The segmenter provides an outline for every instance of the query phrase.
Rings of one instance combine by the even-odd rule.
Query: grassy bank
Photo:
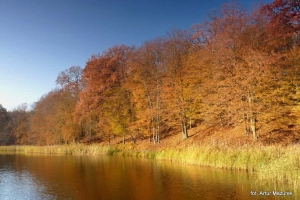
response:
[[[203,145],[201,146],[193,146],[177,149],[162,148],[155,150],[140,150],[133,145],[129,144],[125,145],[118,145],[108,146],[96,144],[90,145],[82,145],[39,146],[4,146],[0,147],[0,153],[42,154],[57,154],[74,155],[91,154],[95,155],[100,154],[105,154],[112,155],[116,154],[139,157],[143,157],[160,160],[166,160],[183,164],[188,164],[235,170],[245,170],[256,175],[261,179],[268,179],[273,181],[286,182],[295,186],[299,184],[300,180],[300,150],[299,146],[277,147],[279,146],[260,146],[262,145],[250,146],[245,145],[237,147]]]

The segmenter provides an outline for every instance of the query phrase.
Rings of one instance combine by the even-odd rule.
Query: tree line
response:
[[[139,138],[147,138],[150,142],[159,143],[162,137],[171,132],[180,132],[184,141],[189,137],[189,130],[202,124],[225,128],[243,127],[245,135],[250,135],[256,141],[262,135],[287,135],[298,140],[299,136],[300,49],[300,0],[274,0],[272,3],[260,6],[253,11],[249,12],[233,1],[222,5],[219,11],[212,12],[203,23],[194,25],[190,30],[174,30],[164,36],[145,42],[139,47],[121,45],[112,47],[100,54],[90,56],[84,69],[74,65],[58,74],[56,82],[60,88],[51,91],[40,98],[29,112],[25,104],[9,112],[0,105],[0,144],[31,144],[46,145],[85,141],[96,139],[109,141],[113,137],[130,138],[133,143]]]

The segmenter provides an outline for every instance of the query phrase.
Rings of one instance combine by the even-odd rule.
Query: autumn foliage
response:
[[[251,136],[255,140],[263,140],[269,143],[274,142],[283,137],[290,137],[294,143],[299,140],[300,94],[300,0],[274,0],[271,4],[262,5],[250,13],[232,1],[222,6],[219,12],[214,12],[201,24],[196,24],[189,30],[173,31],[165,36],[146,42],[139,47],[131,47],[124,45],[114,46],[100,54],[91,56],[83,70],[79,67],[72,67],[60,73],[56,81],[60,88],[51,91],[34,104],[30,111],[20,107],[10,113],[0,106],[0,143],[5,144],[13,143],[20,144],[39,144],[44,145],[75,142],[91,142],[95,140],[109,140],[113,137],[129,138],[134,144],[137,139],[147,139],[151,142],[158,143],[165,137],[171,134],[181,133],[184,141],[189,138],[189,130],[204,125],[226,130],[242,127],[240,135]]]

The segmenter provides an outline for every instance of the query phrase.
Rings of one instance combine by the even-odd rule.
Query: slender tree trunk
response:
[[[154,127],[153,127],[152,131],[152,135],[154,144],[156,143],[156,135]]]
[[[220,114],[219,117],[220,122],[222,129],[224,127],[224,123],[222,118]]]
[[[247,114],[244,114],[244,121],[245,135],[247,135],[248,137],[249,133],[248,122],[248,118]]]
[[[92,119],[91,121],[91,116],[90,114],[90,118],[89,129],[89,143],[91,143],[92,132],[91,129],[91,123]]]
[[[188,137],[187,123],[186,122],[182,122],[182,132],[183,140],[186,140]]]
[[[187,120],[184,109],[179,108],[179,113],[180,117],[181,125],[183,140],[186,140],[188,137],[187,124]]]
[[[155,129],[154,126],[154,118],[153,105],[150,97],[150,93],[148,88],[145,82],[143,82],[144,88],[145,86],[148,102],[148,106],[151,111],[151,124],[153,139],[154,144],[155,142],[155,138],[154,134],[155,136],[154,129]]]
[[[187,122],[185,122],[184,124],[185,134],[187,140],[188,137],[188,133]]]
[[[253,135],[253,139],[256,140],[258,139],[256,131],[256,120],[254,114],[250,119],[250,124],[252,131]]]
[[[157,97],[157,103],[156,101],[157,107],[157,125],[156,140],[158,144],[160,141],[160,95],[159,86],[159,82],[157,78],[157,89],[156,87],[157,93],[156,91],[157,95],[156,93]]]
[[[192,104],[193,103],[189,102],[189,129],[193,128],[192,127]]]
[[[181,98],[177,97],[177,101],[179,108],[179,113],[181,124],[182,132],[183,140],[186,140],[188,137],[187,124],[187,120],[186,113],[184,109],[180,108],[180,99]]]
[[[132,145],[133,144],[135,144],[135,139],[132,134],[130,134],[131,138]]]
[[[249,95],[248,99],[250,111],[250,125],[253,135],[253,139],[256,140],[258,139],[256,131],[256,118],[255,114],[253,110],[253,93],[252,95],[251,91],[249,91]]]

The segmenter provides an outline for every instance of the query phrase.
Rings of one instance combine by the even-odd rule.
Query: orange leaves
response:
[[[202,123],[207,123],[222,127],[244,126],[247,133],[250,129],[250,125],[256,139],[256,130],[264,130],[268,132],[285,129],[285,122],[294,123],[295,119],[291,116],[298,116],[299,107],[298,103],[300,79],[299,54],[300,9],[299,0],[280,0],[269,4],[249,14],[237,4],[231,1],[221,7],[220,12],[211,14],[209,19],[203,23],[195,25],[190,31],[173,31],[165,37],[146,42],[137,49],[123,45],[112,47],[98,55],[93,55],[87,62],[84,70],[74,66],[60,73],[57,78],[56,83],[60,85],[61,89],[52,91],[43,97],[35,104],[30,120],[31,134],[35,141],[41,144],[51,144],[68,141],[82,137],[103,136],[107,134],[130,134],[132,138],[136,134],[151,135],[154,142],[159,142],[159,135],[172,129],[178,132],[182,131],[184,137],[187,138],[187,125],[191,128]]]
[[[77,105],[76,112],[77,120],[85,124],[83,126],[89,126],[90,137],[92,133],[97,133],[101,130],[107,133],[111,127],[119,131],[124,129],[126,122],[125,118],[128,117],[121,113],[123,108],[125,113],[126,113],[125,103],[120,100],[127,100],[120,95],[125,91],[123,89],[128,70],[127,59],[133,49],[133,48],[123,45],[119,46],[115,46],[104,52],[100,55],[91,57],[83,71],[83,79],[86,80],[86,88],[80,93],[80,101]],[[111,124],[110,128],[106,125]],[[118,121],[114,121],[117,117]]]
[[[280,1],[276,0],[262,7],[261,11],[268,19],[268,23],[266,27],[266,37],[269,37],[269,44],[273,51],[283,51],[292,47],[293,46],[299,46],[300,42],[299,38],[300,24],[300,0],[282,0]]]

